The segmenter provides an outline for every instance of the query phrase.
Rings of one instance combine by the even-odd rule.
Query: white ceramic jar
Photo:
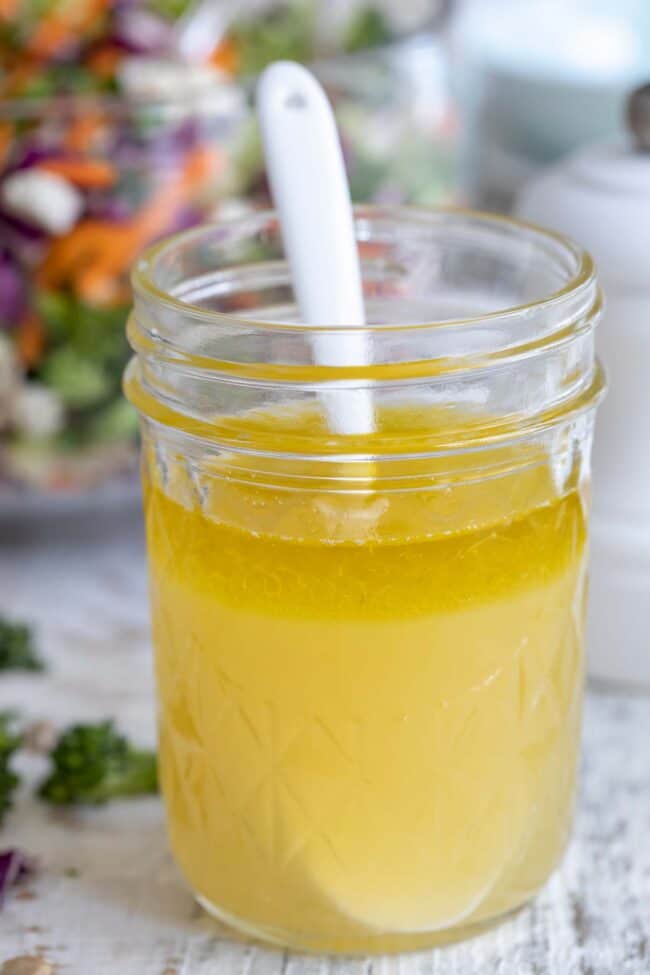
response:
[[[546,171],[519,194],[517,214],[571,236],[589,250],[596,261],[605,294],[606,310],[596,342],[609,377],[609,392],[601,411],[594,460],[594,500],[590,610],[588,637],[589,666],[592,677],[650,687],[650,89],[648,85],[633,95],[638,141],[618,144],[601,144],[573,156]]]
[[[516,191],[544,167],[597,140],[614,138],[621,134],[620,117],[629,89],[644,81],[650,61],[650,4],[645,0],[461,0],[453,34],[454,76],[461,108],[461,186],[471,205],[493,210],[510,211]]]

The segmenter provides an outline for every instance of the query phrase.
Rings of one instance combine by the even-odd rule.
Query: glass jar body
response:
[[[145,502],[160,709],[161,771],[172,846],[191,887],[209,910],[251,935],[309,950],[357,952],[403,950],[462,937],[521,905],[540,888],[562,854],[570,828],[580,721],[589,455],[594,408],[601,382],[590,352],[576,356],[597,315],[597,295],[591,278],[574,325],[563,319],[556,327],[572,349],[561,373],[548,308],[516,325],[517,353],[494,317],[451,324],[376,327],[371,365],[341,372],[322,363],[297,365],[296,326],[270,326],[285,296],[262,294],[260,267],[243,272],[240,264],[229,289],[208,288],[198,273],[211,310],[229,305],[242,280],[259,323],[216,316],[220,327],[235,327],[216,350],[209,322],[182,331],[185,347],[155,344],[174,327],[172,309],[149,295],[140,279],[131,333],[138,355],[127,376],[127,390],[142,414]],[[387,288],[411,216],[400,213],[359,219],[369,311],[381,321],[421,313],[427,290],[412,265]],[[331,431],[324,408],[324,382],[331,397],[369,389],[375,408],[374,430],[349,437]],[[536,369],[547,411],[523,406],[534,398],[532,378],[518,412],[498,415],[496,402],[515,395],[502,371],[521,369],[521,338],[528,367]],[[450,229],[432,237],[424,216],[429,268],[437,262],[449,286],[451,265],[438,250]],[[486,226],[468,215],[452,218],[451,242],[480,238]],[[171,252],[154,255],[158,286],[169,286]],[[577,386],[561,406],[549,401],[571,374]],[[487,328],[491,354],[507,348],[500,365],[485,361]],[[537,340],[546,365],[529,362]],[[523,324],[547,332],[532,341]],[[234,405],[244,386],[248,403]]]

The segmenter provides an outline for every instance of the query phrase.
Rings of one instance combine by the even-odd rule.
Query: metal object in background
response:
[[[620,134],[626,95],[631,87],[645,80],[650,64],[650,5],[644,0],[492,0],[465,0],[453,29],[454,73],[462,115],[462,182],[465,195],[473,205],[508,212],[518,189],[543,167],[588,143]]]
[[[637,150],[645,152],[650,151],[650,82],[635,90],[629,98],[627,111],[628,125],[635,140]]]

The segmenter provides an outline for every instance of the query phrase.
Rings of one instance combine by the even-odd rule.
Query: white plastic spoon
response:
[[[271,189],[280,220],[283,240],[301,320],[308,325],[336,327],[363,327],[365,323],[362,286],[352,210],[340,142],[331,106],[321,86],[307,68],[292,62],[276,62],[264,71],[257,86],[257,108]],[[372,396],[368,388],[350,388],[349,380],[333,383],[323,393],[322,398],[330,426],[337,433],[352,434],[372,431],[374,424]],[[346,332],[336,335],[330,333],[314,332],[312,345],[316,363],[329,366],[364,365],[370,360],[367,339],[363,333]]]

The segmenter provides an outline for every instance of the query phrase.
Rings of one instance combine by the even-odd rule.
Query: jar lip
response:
[[[182,412],[167,408],[160,412],[148,407],[153,403],[152,392],[145,391],[135,357],[130,363],[125,374],[125,394],[149,425],[161,431],[173,432],[183,443],[193,444],[201,451],[209,447],[220,454],[231,453],[290,461],[359,462],[377,461],[386,464],[407,460],[412,462],[438,458],[450,458],[471,454],[479,456],[519,444],[534,443],[540,438],[594,413],[607,393],[607,373],[597,358],[588,384],[573,401],[554,406],[525,418],[505,418],[503,422],[492,426],[478,426],[470,433],[459,436],[458,431],[445,432],[435,437],[430,432],[400,433],[399,448],[389,448],[385,442],[380,453],[364,441],[364,435],[359,435],[360,442],[345,444],[346,437],[339,438],[335,447],[330,444],[324,449],[321,437],[296,439],[291,449],[278,450],[274,435],[261,437],[259,430],[249,442],[241,441],[230,431],[217,428],[209,421],[188,426]]]
[[[336,326],[337,333],[409,332],[439,328],[455,328],[511,318],[549,309],[583,289],[595,285],[595,265],[589,253],[568,237],[534,223],[485,211],[453,206],[426,207],[413,205],[388,206],[377,204],[364,204],[354,206],[355,218],[408,220],[432,225],[441,218],[473,219],[486,227],[514,227],[533,234],[539,239],[559,245],[574,261],[574,268],[569,279],[561,288],[530,302],[454,319],[397,324],[369,324],[362,326]],[[150,299],[172,311],[189,316],[197,322],[236,326],[261,332],[292,332],[326,333],[334,329],[333,325],[308,325],[302,322],[281,322],[249,318],[232,313],[215,311],[176,297],[158,286],[153,277],[157,262],[176,247],[187,244],[222,228],[244,228],[252,223],[277,220],[277,213],[272,208],[224,220],[210,222],[168,237],[146,249],[139,257],[131,276],[134,292]]]

